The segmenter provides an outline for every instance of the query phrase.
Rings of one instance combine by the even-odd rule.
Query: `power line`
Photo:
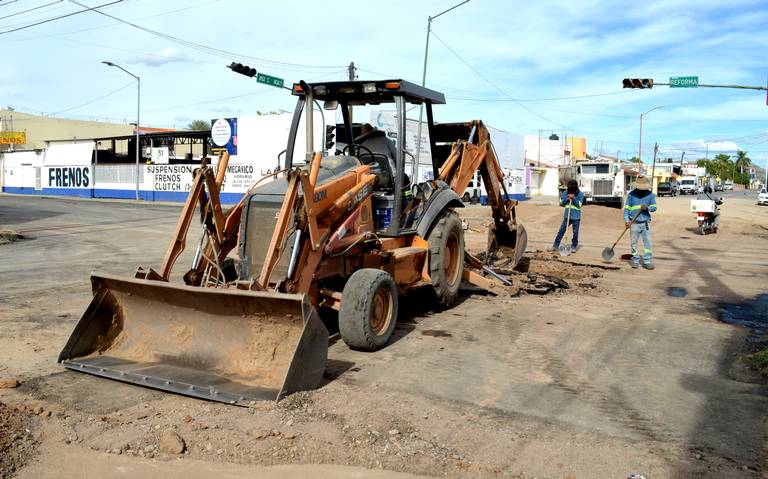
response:
[[[171,109],[188,107],[201,105],[236,99],[268,93],[272,92],[273,93],[278,90],[263,89],[258,90],[242,94],[200,101],[191,103],[176,105],[166,106],[142,110],[146,112],[151,112],[162,111]],[[348,72],[347,68],[333,72],[325,73],[319,77],[307,79],[307,81],[315,81],[330,76]]]
[[[117,25],[120,22],[110,22],[110,23],[93,27],[86,28],[64,32],[57,34],[38,34],[36,38],[24,38],[1,42],[0,43],[6,43],[33,40],[37,38],[60,38],[66,40],[65,36],[107,28]],[[169,10],[133,19],[130,21],[137,21],[150,19],[182,11],[187,11],[214,3],[220,2],[222,0],[211,0],[200,4],[189,5],[179,9]],[[58,0],[55,3],[61,2],[65,0]]]
[[[275,67],[280,67],[286,70],[295,69],[319,68],[328,69],[336,69],[346,67],[346,65],[313,65],[285,62],[256,57],[207,46],[202,44],[186,40],[148,28],[139,25],[98,10],[94,7],[92,11],[142,31],[159,37],[211,55],[228,58],[236,57],[250,60]],[[69,0],[70,2],[83,7],[85,5],[75,0]]]
[[[466,101],[489,102],[508,102],[512,101],[521,102],[531,102],[554,101],[590,98],[604,96],[615,95],[633,91],[640,91],[638,90],[620,90],[610,92],[573,96],[554,97],[546,98],[516,99],[502,98],[503,99],[495,98],[450,98],[454,101]]]
[[[513,102],[530,113],[548,122],[565,129],[571,129],[570,127],[563,125],[541,115],[510,95],[508,93],[486,77],[464,59],[454,50],[449,46],[431,29],[430,33],[463,63],[477,75]]]
[[[0,20],[13,17],[19,15],[40,9],[52,5],[63,2],[65,0],[56,0],[56,1],[32,8],[18,12],[8,15],[0,17]]]
[[[78,5],[85,8],[79,11],[73,12],[26,25],[12,29],[0,32],[0,35],[6,34],[26,29],[31,27],[36,26],[72,16],[90,11],[99,11],[95,9],[117,4],[122,2],[124,0],[116,0],[109,3],[104,4],[93,7],[87,7],[87,5],[79,4]]]
[[[119,88],[99,97],[80,104],[75,106],[64,109],[50,114],[51,116],[56,115],[63,113],[83,107],[96,102],[107,97],[108,97],[133,85],[135,83],[133,81]]]

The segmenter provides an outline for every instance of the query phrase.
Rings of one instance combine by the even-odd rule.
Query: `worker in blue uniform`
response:
[[[566,190],[560,195],[560,206],[564,207],[563,220],[555,239],[551,251],[558,251],[560,243],[567,230],[569,224],[572,228],[572,242],[571,251],[576,252],[579,248],[578,242],[581,213],[581,209],[585,199],[584,193],[579,190],[577,181],[573,179],[568,181]]]
[[[631,267],[636,270],[640,264],[640,256],[638,248],[639,239],[642,238],[643,246],[642,264],[644,268],[650,270],[654,269],[652,258],[651,213],[657,211],[656,196],[651,190],[650,182],[646,176],[639,176],[634,189],[627,195],[623,213],[625,225],[630,228],[631,254]],[[637,216],[633,224],[632,219]]]

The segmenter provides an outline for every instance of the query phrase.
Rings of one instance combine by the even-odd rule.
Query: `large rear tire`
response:
[[[367,268],[356,271],[349,278],[343,290],[339,318],[339,329],[342,339],[350,348],[365,351],[374,351],[384,346],[389,340],[395,328],[398,312],[398,291],[393,279],[387,272],[376,269]]]
[[[426,238],[429,244],[429,272],[434,292],[441,307],[451,307],[457,299],[464,265],[464,234],[462,224],[458,214],[453,211],[448,211],[440,217]]]

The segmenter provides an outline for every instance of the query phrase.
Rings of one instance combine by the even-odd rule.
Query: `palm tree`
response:
[[[204,120],[193,120],[187,125],[187,129],[192,130],[206,130],[210,129],[210,123]]]
[[[744,175],[745,170],[748,171],[750,166],[752,165],[751,160],[747,155],[747,151],[738,150],[737,152],[735,164],[736,168],[739,170],[741,178],[746,186],[748,182],[749,175]]]

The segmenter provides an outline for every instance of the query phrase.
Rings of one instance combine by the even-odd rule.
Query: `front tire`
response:
[[[440,306],[444,308],[452,306],[457,299],[462,276],[464,261],[464,234],[461,221],[457,213],[453,211],[449,211],[441,216],[426,238],[429,244],[429,271],[433,290]]]
[[[365,351],[374,351],[384,346],[389,340],[395,328],[398,312],[398,290],[391,275],[384,271],[370,268],[365,268],[357,271],[350,276],[343,290],[339,318],[339,329],[342,339],[350,348]]]

